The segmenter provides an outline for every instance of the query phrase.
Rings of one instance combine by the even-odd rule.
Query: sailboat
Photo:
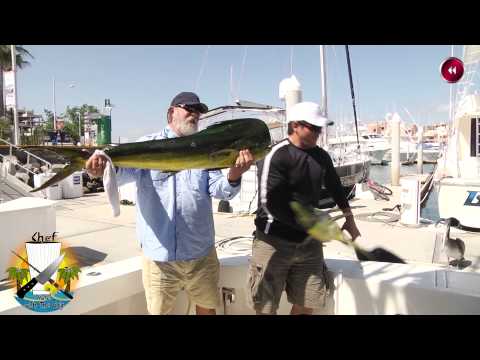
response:
[[[464,78],[459,84],[457,95],[459,99],[453,111],[454,116],[449,133],[448,142],[442,156],[438,159],[435,177],[439,190],[438,201],[439,214],[441,218],[455,217],[462,225],[475,228],[480,231],[480,94],[473,91],[474,81],[480,59],[480,45],[469,45],[464,47],[463,57],[465,68]]]
[[[340,178],[345,192],[348,199],[354,198],[355,192],[355,185],[364,181],[368,177],[371,161],[367,153],[361,150],[359,141],[358,126],[356,126],[357,147],[344,152],[342,157],[337,157],[333,149],[329,149],[328,138],[328,126],[324,134],[323,141],[318,145],[323,145],[323,148],[328,151],[334,163],[335,169]],[[323,109],[324,116],[328,118],[326,69],[325,54],[325,47],[320,44],[320,57],[322,88],[322,98],[321,105]],[[336,204],[329,195],[325,194],[325,197],[319,203],[320,208],[332,207]],[[349,68],[350,82],[354,111],[355,122],[357,121],[356,114],[352,80],[351,76],[350,61],[347,46],[347,60]]]

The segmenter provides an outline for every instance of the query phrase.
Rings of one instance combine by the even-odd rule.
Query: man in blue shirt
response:
[[[119,185],[135,181],[137,189],[137,234],[144,256],[142,274],[149,314],[168,314],[173,309],[178,292],[183,288],[189,297],[196,305],[196,314],[215,314],[219,301],[218,295],[219,263],[214,244],[214,227],[211,197],[226,200],[233,198],[239,191],[242,174],[249,169],[254,160],[249,150],[241,150],[234,167],[230,168],[226,178],[220,170],[186,170],[171,174],[156,170],[117,168],[117,177]],[[161,132],[142,137],[139,141],[180,137],[190,135],[197,131],[200,114],[208,111],[207,106],[201,102],[196,94],[189,92],[182,92],[173,99],[167,113],[168,125]],[[94,176],[102,176],[107,159],[100,155],[94,155],[87,161],[86,170]]]

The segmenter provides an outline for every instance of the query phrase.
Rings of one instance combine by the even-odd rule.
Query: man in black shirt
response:
[[[296,222],[294,214],[289,205],[291,201],[297,201],[305,205],[316,206],[325,190],[330,194],[346,217],[346,221],[342,228],[349,232],[354,240],[360,234],[357,228],[341,183],[329,154],[317,145],[323,127],[327,126],[328,121],[322,114],[319,105],[311,102],[303,102],[295,105],[287,112],[288,124],[288,139],[276,144],[264,160],[258,164],[259,184],[259,205],[255,221],[256,227],[256,234],[253,245],[248,279],[251,304],[258,314],[276,314],[283,290],[286,290],[288,301],[293,304],[291,314],[310,314],[324,303],[327,290],[327,271],[323,256],[322,244],[315,240],[308,240],[308,235],[301,225]]]

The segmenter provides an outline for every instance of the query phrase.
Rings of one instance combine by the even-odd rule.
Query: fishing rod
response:
[[[348,70],[350,85],[351,93],[353,108],[355,124],[357,141],[357,146],[359,150],[360,148],[359,137],[358,130],[358,126],[356,110],[355,101],[354,90],[352,76],[350,58],[348,45],[345,45],[347,62]]]

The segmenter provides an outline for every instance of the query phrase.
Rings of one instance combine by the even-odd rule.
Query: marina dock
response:
[[[480,234],[461,231],[451,228],[451,237],[460,237],[466,244],[465,258],[472,264],[461,270],[447,266],[447,258],[441,253],[438,261],[432,263],[437,229],[433,223],[423,223],[416,227],[404,225],[391,219],[396,217],[373,215],[377,212],[398,214],[398,210],[383,211],[400,203],[400,187],[386,185],[394,192],[389,200],[351,199],[350,204],[362,237],[357,242],[368,250],[381,246],[406,260],[407,264],[393,264],[358,261],[352,249],[336,241],[325,243],[324,255],[331,272],[335,273],[336,284],[341,278],[345,286],[336,292],[332,299],[337,304],[326,308],[323,313],[428,313],[438,311],[428,309],[429,296],[434,296],[434,288],[441,286],[447,299],[460,291],[462,299],[471,304],[477,304],[479,293],[467,275],[480,273]],[[83,301],[75,301],[57,314],[145,314],[146,310],[141,277],[141,250],[136,240],[135,227],[135,206],[122,205],[120,217],[114,218],[105,193],[97,193],[70,200],[60,200],[55,203],[56,229],[67,253],[74,254],[82,271],[80,278],[78,295]],[[237,292],[237,303],[222,307],[217,313],[251,313],[244,305],[243,291],[254,228],[254,214],[214,212],[217,251],[221,264],[221,292],[233,286]],[[405,308],[385,304],[384,308],[363,310],[357,306],[368,302],[353,289],[359,287],[370,291],[368,296],[374,296],[377,287],[388,288],[388,296],[398,296],[399,292],[407,294],[414,288],[425,286],[428,295],[407,295],[416,301]],[[14,286],[4,279],[0,284],[0,314],[26,314],[30,313],[14,300]],[[186,296],[182,293],[174,313],[185,314]],[[476,313],[475,305],[466,305],[462,308],[450,312]],[[282,296],[282,312],[287,313],[288,304]],[[396,274],[392,280],[384,279],[387,267],[390,274]],[[218,201],[214,200],[213,209],[218,209]],[[338,220],[340,226],[343,220]]]

